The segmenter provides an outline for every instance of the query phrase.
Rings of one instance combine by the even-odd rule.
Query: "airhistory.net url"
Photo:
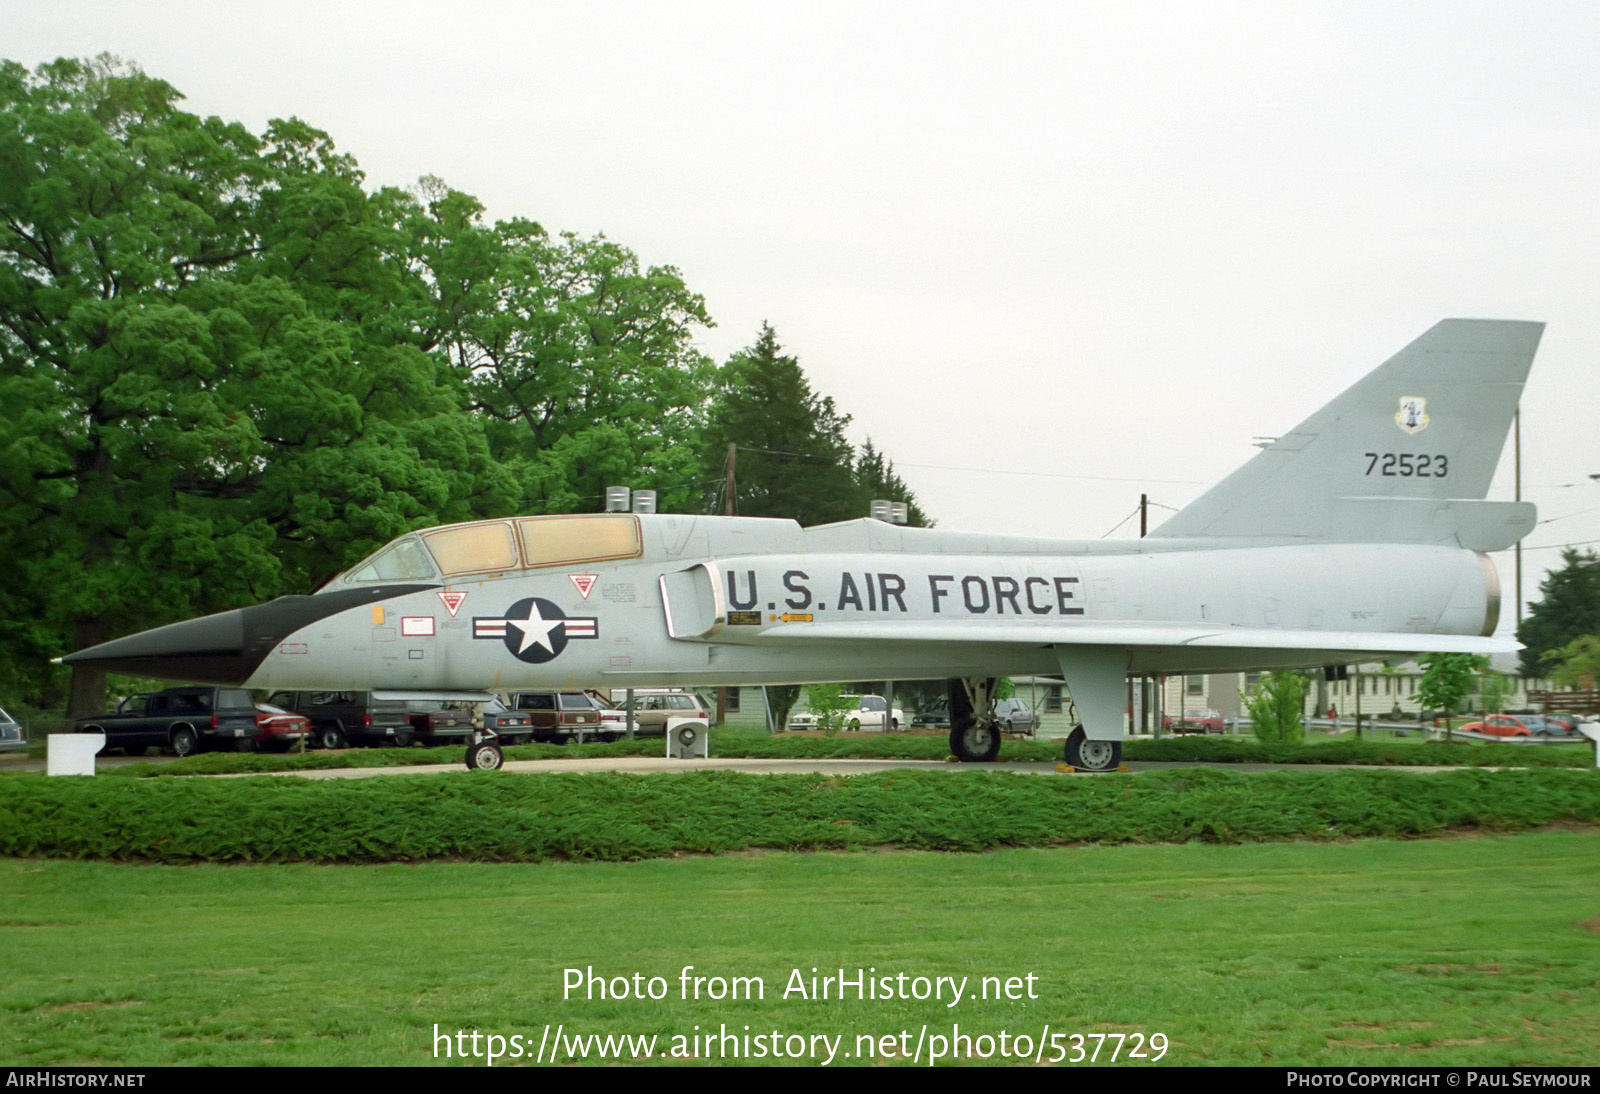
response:
[[[432,1053],[436,1059],[482,1059],[488,1067],[500,1060],[544,1064],[590,1060],[809,1060],[824,1066],[847,1059],[901,1059],[932,1065],[943,1060],[1030,1060],[1034,1063],[1154,1063],[1168,1052],[1168,1038],[1162,1033],[1053,1033],[1047,1024],[1038,1037],[1002,1030],[997,1034],[962,1032],[957,1022],[948,1033],[922,1029],[875,1035],[857,1034],[850,1049],[845,1049],[846,1035],[783,1033],[777,1030],[753,1032],[749,1026],[731,1032],[724,1023],[716,1032],[701,1032],[698,1025],[691,1034],[579,1034],[546,1024],[539,1036],[488,1034],[477,1031],[442,1031],[434,1024]]]

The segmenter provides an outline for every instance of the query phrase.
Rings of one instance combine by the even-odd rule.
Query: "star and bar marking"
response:
[[[544,663],[557,657],[571,640],[598,639],[598,620],[594,617],[567,617],[559,606],[543,598],[531,597],[519,600],[507,609],[503,617],[472,617],[473,639],[501,639],[509,651],[520,660],[531,663]]]

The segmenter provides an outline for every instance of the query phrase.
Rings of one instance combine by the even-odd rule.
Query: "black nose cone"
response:
[[[245,664],[245,610],[234,610],[156,628],[95,646],[63,657],[62,662],[73,665],[92,665],[114,672],[188,682],[240,686],[260,662]]]
[[[190,683],[243,686],[276,646],[296,631],[342,611],[437,587],[429,585],[374,585],[349,588],[308,596],[285,596],[261,605],[219,613],[138,633],[64,656],[61,662],[72,665],[94,665],[109,671]]]

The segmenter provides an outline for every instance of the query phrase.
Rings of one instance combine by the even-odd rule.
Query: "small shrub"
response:
[[[1288,743],[1302,741],[1305,733],[1302,715],[1307,684],[1306,678],[1290,670],[1264,674],[1260,679],[1255,693],[1244,698],[1257,739],[1270,743]]]

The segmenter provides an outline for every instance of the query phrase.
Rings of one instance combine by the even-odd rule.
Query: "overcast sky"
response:
[[[1176,509],[1252,455],[1251,437],[1282,433],[1444,316],[1534,319],[1549,323],[1523,402],[1523,484],[1545,522],[1524,542],[1527,597],[1561,544],[1600,540],[1600,457],[1595,398],[1600,322],[1600,5],[1589,3],[871,3],[439,3],[0,0],[1,55],[25,64],[110,51],[177,86],[193,112],[263,125],[294,114],[329,132],[377,185],[409,185],[429,173],[482,199],[493,218],[528,216],[551,230],[606,234],[651,264],[677,266],[717,321],[700,343],[719,362],[770,322],[817,388],[853,416],[852,435],[879,443],[941,526],[1094,539],[1130,514],[1141,491]],[[1510,445],[1494,496],[1511,497]],[[1511,616],[1511,554],[1499,558]]]

